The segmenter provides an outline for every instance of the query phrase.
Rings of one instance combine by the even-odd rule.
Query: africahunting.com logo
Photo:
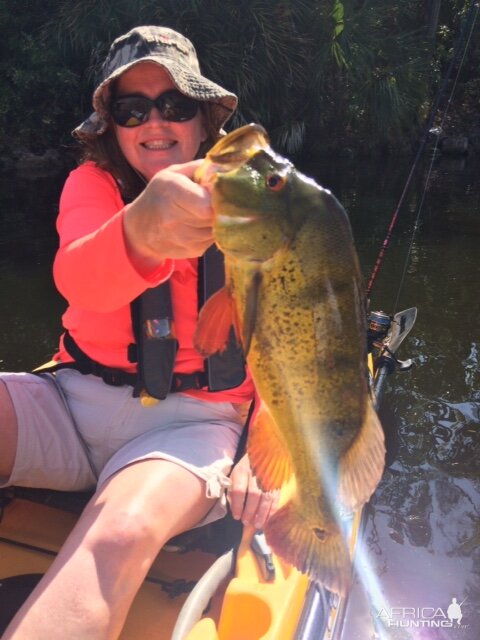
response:
[[[393,607],[383,608],[379,610],[376,617],[386,626],[390,627],[405,628],[467,628],[462,611],[462,605],[465,603],[466,599],[459,603],[457,602],[457,598],[453,597],[450,603],[446,608],[440,607]]]

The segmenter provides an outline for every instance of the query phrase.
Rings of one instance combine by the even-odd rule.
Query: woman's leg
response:
[[[0,481],[2,477],[6,480],[10,477],[15,458],[17,443],[17,423],[15,411],[8,391],[4,383],[0,381],[0,437],[1,441],[0,454]]]
[[[113,639],[119,636],[131,604],[159,550],[169,538],[197,524],[212,506],[212,501],[205,497],[205,482],[184,468],[171,462],[157,459],[139,462],[126,467],[110,478],[90,502],[44,578],[17,614],[2,639],[29,640],[100,640]]]

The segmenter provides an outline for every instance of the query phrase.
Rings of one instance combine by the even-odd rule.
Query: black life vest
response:
[[[107,384],[115,386],[129,384],[133,386],[133,395],[138,397],[143,390],[154,398],[163,399],[170,393],[195,388],[206,388],[211,392],[227,390],[239,386],[245,379],[246,375],[244,355],[232,328],[227,348],[221,353],[213,354],[204,361],[204,370],[187,374],[173,373],[178,344],[172,331],[173,321],[173,309],[170,290],[170,283],[167,281],[156,287],[147,289],[131,303],[132,325],[136,343],[129,345],[128,356],[129,361],[137,364],[137,373],[133,374],[101,365],[84,353],[67,331],[64,336],[64,347],[75,361],[73,364],[63,363],[58,366],[71,366],[86,374],[90,373],[101,377]],[[207,299],[224,285],[224,264],[223,255],[213,244],[198,261],[198,299],[199,309]]]

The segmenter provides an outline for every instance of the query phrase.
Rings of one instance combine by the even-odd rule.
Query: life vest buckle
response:
[[[185,390],[194,389],[201,389],[206,386],[207,386],[208,382],[206,376],[204,372],[194,372],[190,374],[181,373],[183,374],[173,374],[172,381],[172,391],[176,392],[180,392]]]
[[[105,384],[116,387],[122,386],[129,383],[125,380],[124,371],[108,368],[102,368],[100,376]]]

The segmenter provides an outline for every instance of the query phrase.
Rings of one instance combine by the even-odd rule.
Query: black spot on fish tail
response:
[[[350,433],[352,431],[351,426],[347,421],[338,419],[336,420],[329,420],[329,430],[339,437],[343,437],[346,433]]]
[[[313,532],[318,539],[322,542],[326,540],[328,536],[328,532],[324,529],[318,527],[314,527],[316,528],[313,528]]]

